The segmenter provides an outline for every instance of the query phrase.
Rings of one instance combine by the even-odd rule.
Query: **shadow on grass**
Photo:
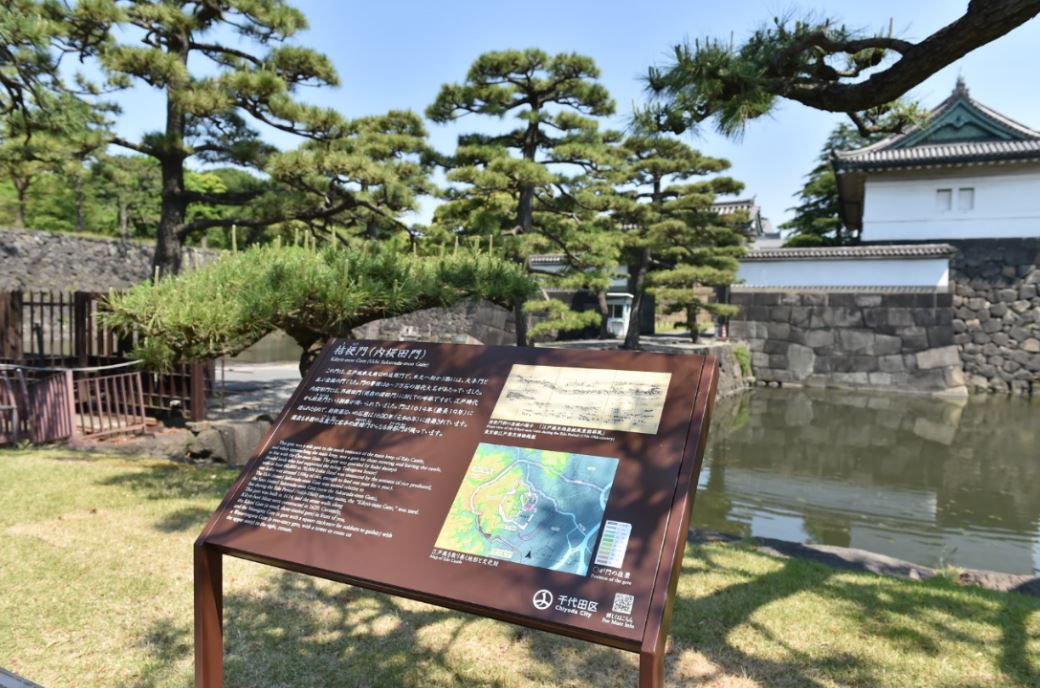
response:
[[[807,654],[753,619],[756,610],[804,591],[829,599],[859,628],[863,644],[882,637],[900,652],[936,656],[945,649],[940,646],[951,641],[961,645],[961,652],[981,657],[992,651],[992,638],[976,636],[951,623],[969,621],[990,626],[1000,638],[999,652],[993,652],[995,668],[1004,672],[1013,686],[1040,687],[1040,660],[1027,649],[1030,638],[1027,622],[1030,615],[1040,612],[1040,602],[1027,596],[956,587],[950,582],[900,583],[866,574],[851,578],[838,576],[842,572],[820,564],[794,559],[783,560],[782,568],[760,576],[719,563],[706,548],[696,548],[697,556],[687,558],[682,569],[685,577],[707,569],[722,570],[745,579],[702,598],[677,597],[671,636],[678,647],[700,652],[727,674],[747,677],[764,685],[803,686],[809,687],[831,685],[839,677],[843,685],[870,686],[885,684],[886,667],[867,664],[861,658],[837,650],[828,655]],[[788,661],[770,660],[746,651],[730,640],[734,630],[745,625],[784,651]],[[964,687],[978,685],[966,678]]]
[[[225,683],[228,688],[264,685],[322,688],[349,687],[383,688],[441,686],[478,686],[482,688],[509,688],[540,683],[570,686],[603,685],[602,676],[621,677],[620,686],[636,683],[636,666],[625,653],[519,627],[514,627],[436,607],[405,608],[401,599],[345,585],[319,586],[316,580],[300,574],[282,572],[253,594],[229,594],[225,599]],[[146,630],[139,642],[150,655],[140,675],[122,685],[149,688],[170,682],[177,664],[193,654],[191,627],[163,621]],[[474,624],[495,624],[496,634],[490,634]],[[489,675],[500,671],[508,664],[507,679]]]
[[[201,530],[212,513],[212,509],[200,507],[187,507],[169,513],[155,523],[154,527],[158,530],[165,533],[174,533],[189,530],[197,531]]]
[[[714,665],[714,673],[699,672],[680,685],[697,686],[738,677],[765,686],[797,687],[903,685],[928,685],[929,677],[905,673],[922,670],[921,665],[899,655],[939,657],[944,652],[976,657],[1005,673],[1008,686],[1040,686],[1040,670],[1030,648],[1029,616],[1040,611],[1040,601],[1025,596],[957,588],[946,582],[901,583],[865,574],[852,576],[813,562],[785,559],[776,570],[762,574],[716,558],[710,548],[697,547],[682,568],[688,582],[707,571],[721,572],[738,581],[705,596],[680,595],[676,601],[667,671],[668,685],[677,685],[675,665],[685,650],[698,652]],[[416,609],[397,598],[344,585],[324,585],[305,575],[280,572],[254,591],[229,594],[225,600],[225,684],[230,688],[255,685],[405,687],[440,685],[506,688],[536,684],[567,686],[631,686],[638,680],[634,655],[429,606]],[[822,600],[809,613],[838,613],[856,629],[854,636],[808,649],[756,615],[761,609],[803,593],[811,593]],[[163,621],[145,630],[138,642],[151,656],[131,685],[147,688],[168,683],[192,656],[191,627]],[[884,639],[894,654],[891,664],[876,663],[854,649]],[[747,644],[748,632],[759,638],[762,652]],[[967,631],[978,623],[989,629],[978,637]],[[979,686],[968,677],[949,686]]]
[[[144,499],[183,499],[200,498],[214,500],[214,508],[227,491],[239,473],[238,469],[226,467],[222,465],[202,466],[169,462],[150,464],[100,480],[98,484],[131,490]]]

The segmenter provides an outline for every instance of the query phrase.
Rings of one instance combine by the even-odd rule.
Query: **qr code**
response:
[[[634,602],[634,596],[629,594],[620,593],[616,593],[615,596],[612,610],[616,613],[631,615]]]

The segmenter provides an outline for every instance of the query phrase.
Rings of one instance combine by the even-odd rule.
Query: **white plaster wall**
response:
[[[738,271],[738,277],[742,280],[741,287],[843,287],[930,287],[938,289],[947,289],[949,282],[949,263],[947,258],[928,258],[924,259],[855,259],[763,261],[742,262]]]
[[[929,176],[919,172],[916,176],[876,176],[867,178],[864,191],[863,241],[884,241],[1040,237],[1040,169],[1030,166],[1012,172],[995,174],[983,172],[972,174],[937,171]],[[974,189],[974,209],[959,211],[957,203],[958,190],[966,187]],[[953,208],[948,211],[940,211],[936,205],[937,189],[953,189]]]

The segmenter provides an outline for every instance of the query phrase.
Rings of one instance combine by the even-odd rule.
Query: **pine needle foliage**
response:
[[[222,258],[196,270],[139,285],[125,292],[108,296],[105,317],[107,324],[121,331],[141,333],[140,344],[133,356],[163,370],[176,363],[203,360],[236,354],[278,328],[286,332],[306,350],[330,337],[350,335],[351,330],[368,322],[437,306],[447,306],[472,295],[506,306],[533,291],[534,285],[519,266],[494,256],[465,251],[439,256],[420,256],[372,242],[360,250],[334,245],[316,251],[305,247],[257,246]]]

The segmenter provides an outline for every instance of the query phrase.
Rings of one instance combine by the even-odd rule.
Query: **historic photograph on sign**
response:
[[[670,379],[671,373],[624,370],[514,364],[492,414],[493,419],[554,424],[656,435]]]
[[[495,444],[481,443],[475,453],[436,542],[437,548],[586,576],[599,532],[618,463],[614,458]]]

